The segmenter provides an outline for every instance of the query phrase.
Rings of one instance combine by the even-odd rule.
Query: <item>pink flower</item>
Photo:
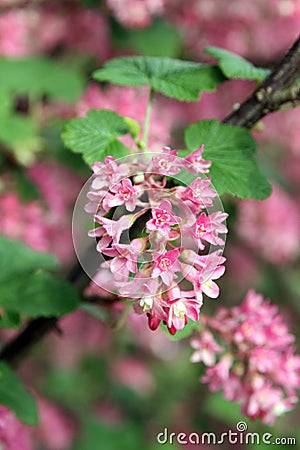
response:
[[[161,321],[167,321],[167,315],[164,308],[165,303],[159,292],[159,284],[157,279],[149,277],[141,272],[138,272],[135,276],[132,281],[123,283],[120,289],[120,294],[128,298],[136,299],[134,306],[134,310],[138,315],[147,312],[149,328],[154,331],[159,325]]]
[[[196,298],[200,301],[202,301],[202,293],[205,293],[208,297],[213,298],[217,298],[219,295],[219,286],[212,280],[219,279],[223,275],[225,271],[225,267],[221,265],[226,259],[220,256],[220,251],[215,252],[204,256],[203,257],[199,256],[195,260],[195,264],[199,267],[197,268],[187,265],[184,266],[183,272],[187,280],[191,281],[194,287]]]
[[[291,403],[285,400],[282,390],[273,387],[271,383],[265,380],[261,377],[257,377],[250,395],[242,408],[242,413],[247,415],[252,419],[260,418],[265,423],[272,425],[277,417],[291,408]]]
[[[152,375],[146,363],[142,360],[132,357],[124,357],[118,359],[114,361],[111,367],[111,377],[116,381],[131,388],[133,390],[143,395],[153,391],[154,385],[154,380]]]
[[[135,210],[136,204],[136,200],[141,194],[141,190],[137,187],[133,186],[130,179],[125,179],[121,181],[121,183],[110,187],[111,192],[117,194],[111,198],[107,203],[111,207],[122,205],[124,204],[127,210],[131,212]]]
[[[137,261],[141,253],[144,243],[142,239],[133,239],[130,244],[115,244],[110,248],[106,248],[102,249],[102,253],[108,256],[114,257],[111,260],[104,263],[105,267],[109,266],[112,273],[119,275],[121,279],[128,277],[130,272],[135,274],[137,271]]]
[[[191,347],[195,350],[191,357],[191,362],[203,362],[207,366],[214,366],[216,359],[216,354],[222,352],[224,349],[219,345],[217,343],[214,338],[212,333],[208,331],[203,331],[198,338],[197,336],[191,340]]]
[[[181,291],[179,287],[175,286],[168,290],[167,293],[168,300],[166,303],[168,310],[168,314],[167,325],[169,330],[171,334],[175,334],[177,330],[181,330],[188,322],[188,318],[189,318],[196,322],[199,320],[199,311],[202,303],[197,301],[194,297],[194,293]]]
[[[174,175],[178,173],[182,167],[181,160],[177,156],[178,152],[177,150],[173,150],[169,147],[163,147],[162,152],[159,157],[153,157],[152,159],[153,171],[156,171],[157,174],[164,175]]]
[[[104,163],[100,162],[96,162],[91,165],[92,169],[95,175],[92,185],[92,189],[97,189],[108,188],[112,184],[116,184],[121,180],[128,175],[129,169],[125,164],[118,165],[115,159],[111,156],[107,156],[104,160]]]
[[[187,165],[187,169],[197,175],[198,174],[204,174],[208,173],[212,162],[210,161],[205,160],[202,158],[202,154],[204,149],[204,143],[203,145],[194,151],[184,158],[184,160],[188,163]]]
[[[178,188],[177,190],[179,198],[184,201],[191,211],[195,213],[199,212],[199,208],[203,208],[214,205],[212,199],[217,196],[217,192],[212,188],[210,186],[212,181],[208,178],[204,179],[198,177],[186,188]]]
[[[157,208],[152,208],[152,216],[153,218],[146,223],[146,227],[147,231],[158,231],[167,237],[169,236],[170,228],[172,225],[176,225],[181,222],[181,218],[173,214],[172,209],[172,205],[168,200],[164,200]]]
[[[75,425],[67,414],[55,404],[43,398],[38,398],[38,404],[40,419],[40,423],[38,427],[33,430],[34,434],[38,439],[39,443],[42,447],[46,446],[52,450],[63,450],[70,447],[72,445],[76,429]]]
[[[84,210],[88,213],[96,214],[104,214],[108,212],[110,208],[107,204],[109,200],[113,197],[110,193],[104,190],[101,190],[97,191],[88,191],[87,196],[90,201],[84,206]]]
[[[218,363],[212,367],[208,367],[205,374],[202,378],[201,381],[205,383],[209,382],[209,386],[212,391],[216,391],[224,386],[230,377],[230,370],[232,366],[233,359],[231,354],[224,354],[220,359]]]
[[[268,374],[272,374],[272,373],[277,365],[278,361],[278,353],[277,351],[264,346],[257,346],[251,351],[249,355],[249,359],[250,369],[253,368],[261,373]]]
[[[165,284],[170,286],[172,283],[176,272],[180,271],[181,265],[178,258],[182,250],[180,249],[174,249],[163,253],[159,255],[154,261],[154,266],[151,275],[154,279],[160,276]]]
[[[263,201],[246,200],[238,204],[239,216],[238,214],[237,229],[238,233],[253,250],[256,251],[270,262],[277,264],[284,264],[296,258],[300,251],[300,214],[296,202],[285,192],[277,186],[273,184],[273,191],[270,197]]]
[[[300,375],[299,377],[300,369],[300,356],[295,354],[295,348],[292,346],[290,346],[287,351],[283,354],[279,364],[277,358],[277,365],[281,364],[280,365],[279,370],[274,371],[274,364],[272,373],[277,383],[283,386],[288,394],[295,397],[295,389],[300,389]]]
[[[130,228],[133,222],[133,215],[128,215],[122,216],[116,221],[103,217],[99,215],[95,215],[94,218],[95,222],[101,225],[101,226],[94,229],[90,230],[88,234],[90,237],[94,237],[101,238],[98,242],[97,246],[97,250],[100,252],[105,248],[109,246],[111,242],[118,244],[123,231]]]
[[[227,214],[218,211],[207,216],[203,211],[194,223],[191,228],[193,237],[198,246],[199,250],[204,250],[205,246],[202,241],[205,241],[214,245],[224,245],[224,240],[218,236],[220,234],[227,233],[227,227],[221,222],[224,222],[228,216]],[[188,231],[190,227],[186,230]]]
[[[152,20],[152,16],[157,16],[161,15],[164,10],[164,4],[167,0],[106,0],[108,6],[112,11],[115,16],[119,22],[123,24],[127,28],[145,28],[150,25]]]

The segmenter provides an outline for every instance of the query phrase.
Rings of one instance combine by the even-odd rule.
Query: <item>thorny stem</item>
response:
[[[293,101],[294,94],[299,100],[299,88],[294,87],[297,78],[300,71],[300,36],[291,48],[258,89],[240,105],[239,109],[233,112],[222,121],[225,123],[250,128],[263,117],[278,108],[287,101]],[[39,318],[30,321],[28,325],[14,338],[6,344],[0,353],[0,360],[6,361],[7,363],[16,365],[33,346],[42,339],[42,337],[50,331],[57,329],[57,319],[53,318]],[[77,286],[79,291],[83,292],[84,288],[90,281],[77,262],[74,268],[66,278],[70,282]],[[146,113],[143,140],[146,144],[148,138],[149,128],[153,97],[153,92],[151,89]]]

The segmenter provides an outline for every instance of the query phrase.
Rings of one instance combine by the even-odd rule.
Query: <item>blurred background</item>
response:
[[[147,90],[96,84],[90,80],[90,73],[112,57],[136,54],[173,57],[207,62],[203,49],[207,46],[218,46],[237,53],[259,66],[270,68],[284,53],[297,37],[300,27],[300,0],[294,0],[48,0],[0,0],[0,233],[25,242],[34,249],[54,253],[62,264],[62,273],[67,273],[76,261],[71,237],[71,216],[76,197],[91,172],[79,156],[64,148],[60,136],[63,125],[70,118],[84,116],[89,109],[111,109],[142,123],[148,98]],[[249,431],[299,438],[300,407],[280,418],[272,428],[243,418],[238,405],[227,402],[220,393],[212,393],[198,380],[203,373],[202,364],[191,364],[189,339],[177,340],[166,335],[162,328],[154,333],[147,329],[145,316],[131,316],[120,330],[113,330],[105,320],[108,312],[104,305],[97,318],[94,311],[82,309],[59,321],[60,334],[50,333],[20,365],[18,373],[39,400],[40,424],[37,428],[22,427],[23,439],[38,450],[112,450],[159,449],[156,437],[166,427],[172,432],[223,432],[236,428],[237,421],[246,420]],[[258,156],[261,166],[273,185],[272,197],[264,201],[238,201],[225,195],[222,199],[225,211],[229,213],[226,274],[221,280],[221,297],[216,300],[206,299],[202,312],[212,316],[219,304],[228,307],[240,304],[249,288],[257,289],[277,305],[293,333],[299,336],[297,328],[300,314],[300,225],[300,108],[272,113],[253,134],[259,143]],[[156,96],[151,123],[149,147],[158,150],[165,145],[180,148],[183,144],[183,130],[189,124],[200,119],[223,118],[255,88],[254,82],[231,80],[219,87],[216,92],[203,94],[199,102],[183,103]],[[1,342],[6,341],[18,331],[2,329]],[[84,295],[98,295],[91,285]],[[246,446],[241,444],[234,447],[257,449],[255,444]],[[179,445],[166,445],[162,448],[177,449]],[[199,445],[198,448],[210,449],[216,446]]]

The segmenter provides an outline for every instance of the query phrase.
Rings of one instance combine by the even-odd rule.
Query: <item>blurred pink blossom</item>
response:
[[[57,365],[64,367],[69,367],[75,365],[83,355],[88,353],[99,354],[108,349],[111,341],[111,332],[109,326],[103,322],[87,313],[78,310],[74,313],[62,318],[59,323],[59,327],[64,335],[62,336],[52,335],[49,339],[52,344],[51,349],[51,354]]]
[[[37,428],[33,429],[33,436],[39,445],[40,444],[44,449],[55,450],[64,450],[71,447],[75,433],[75,424],[65,412],[57,405],[43,398],[38,398],[38,402],[39,418],[40,422]]]
[[[209,45],[221,47],[237,53],[245,57],[271,61],[292,44],[293,40],[297,38],[299,31],[299,25],[300,9],[298,0],[267,0],[263,2],[259,0],[232,0],[224,6],[223,0],[216,0],[212,2],[208,0],[192,0],[185,2],[178,0],[170,0],[166,8],[168,19],[175,23],[182,32],[185,42],[191,53],[199,57],[205,47]],[[277,39],[273,38],[273,29],[278,30]]]
[[[122,424],[123,419],[122,414],[118,406],[104,400],[98,403],[95,408],[95,412],[102,422],[109,425],[118,425]]]
[[[30,435],[29,428],[20,423],[11,411],[4,407],[0,405],[0,447],[4,446],[3,449],[6,450],[33,450],[32,443],[30,439]]]
[[[111,53],[111,44],[109,38],[109,32],[107,20],[100,11],[87,9],[74,4],[71,8],[65,8],[64,5],[48,5],[44,7],[34,8],[14,8],[0,15],[0,54],[8,57],[19,58],[34,54],[41,54],[63,45],[65,49],[75,49],[83,53],[92,55],[102,62],[109,57]]]
[[[292,260],[299,254],[300,246],[300,215],[298,206],[292,198],[285,192],[277,186],[273,184],[273,191],[270,197],[265,200],[261,201],[246,200],[239,202],[238,207],[239,212],[236,227],[238,233],[251,248],[256,251],[269,261],[278,264],[284,264]]]
[[[23,241],[37,250],[42,251],[47,251],[47,227],[46,227],[43,215],[43,211],[37,202],[22,203],[17,194],[12,192],[3,194],[0,197],[0,232],[12,238],[19,239]]]
[[[28,176],[35,184],[40,191],[42,197],[42,201],[36,201],[22,202],[16,192],[8,192],[0,195],[0,232],[12,238],[19,239],[31,246],[38,251],[52,252],[65,264],[74,258],[74,252],[71,233],[71,209],[82,184],[80,177],[56,163],[52,162],[46,162],[42,163],[38,163],[28,169]]]
[[[150,25],[152,20],[152,16],[161,15],[164,9],[164,4],[167,0],[106,0],[107,5],[112,11],[116,18],[124,25],[129,28],[142,28],[146,27]]]
[[[300,139],[299,135],[300,119],[300,113],[298,108],[295,108],[273,113],[263,119],[264,127],[260,133],[255,133],[256,137],[261,143],[270,145],[281,150],[284,149],[285,153],[288,151],[288,156],[292,156],[300,158]],[[299,171],[298,173],[298,179],[299,177]]]
[[[0,55],[3,56],[15,58],[20,58],[25,56],[29,53],[30,47],[30,39],[31,23],[35,16],[34,12],[29,13],[21,9],[19,10],[11,10],[0,14]]]
[[[56,218],[60,216],[65,216],[74,202],[82,185],[82,181],[80,177],[70,170],[54,161],[42,161],[44,162],[37,163],[30,167],[27,171],[29,177],[36,185],[40,191],[45,201],[47,206],[51,212],[51,216]]]
[[[141,394],[148,394],[153,390],[154,386],[154,380],[151,374],[147,365],[138,359],[133,357],[126,357],[115,360],[112,364],[111,367],[111,375],[114,380],[120,383],[124,384]]]

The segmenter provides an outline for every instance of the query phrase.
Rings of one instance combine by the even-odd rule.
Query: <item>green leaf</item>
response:
[[[19,314],[10,312],[8,311],[3,311],[5,312],[1,312],[0,319],[0,328],[13,328],[17,329],[21,327],[23,323],[21,318]]]
[[[84,6],[88,8],[99,8],[99,2],[102,0],[79,0],[80,3]]]
[[[0,88],[6,90],[22,94],[27,93],[39,96],[45,94],[52,98],[61,99],[72,102],[76,101],[84,88],[84,84],[82,76],[77,70],[66,65],[44,58],[31,57],[26,59],[20,60],[0,58]]]
[[[43,272],[39,272],[31,274],[21,274],[17,278],[13,277],[2,280],[2,277],[0,277],[2,284],[0,288],[0,305],[9,311],[25,315],[31,318],[44,317],[59,317],[70,312],[75,310],[79,304],[79,300],[77,292],[71,285],[48,274]]]
[[[16,185],[16,189],[18,193],[21,200],[25,202],[27,201],[34,200],[40,200],[41,196],[36,185],[28,178],[26,172],[17,166],[13,172],[14,180]]]
[[[127,29],[123,27],[118,23],[114,23],[112,29],[113,35],[113,39],[116,45],[121,48],[132,48],[137,52],[145,56],[169,57],[172,58],[176,57],[181,54],[182,46],[182,39],[176,27],[159,19],[153,21],[150,27],[139,29]]]
[[[260,170],[255,158],[255,153],[256,145],[254,140],[249,131],[241,127],[234,126],[223,124],[215,120],[207,120],[197,122],[188,127],[185,133],[185,141],[187,146],[190,151],[194,150],[204,143],[205,146],[203,156],[205,159],[213,161],[210,170],[209,175],[212,179],[213,184],[220,195],[226,192],[242,199],[246,198],[259,199],[267,198],[271,193],[271,186]]]
[[[56,159],[62,164],[67,167],[83,176],[88,178],[90,175],[90,169],[84,162],[80,154],[75,154],[69,151],[64,145],[61,138],[61,134],[64,126],[66,122],[56,118],[55,120],[47,124],[47,126],[43,128],[42,133],[42,138],[47,147],[47,151]]]
[[[219,62],[219,66],[225,76],[230,79],[241,79],[256,80],[259,82],[263,81],[264,79],[270,72],[269,70],[262,68],[258,68],[248,61],[238,55],[224,49],[216,47],[208,47],[203,51],[207,54],[216,58]]]
[[[58,264],[56,259],[51,255],[34,251],[21,242],[16,241],[0,236],[0,306],[4,308],[7,312],[26,315],[32,318],[42,316],[46,317],[51,316],[59,317],[74,310],[78,306],[79,302],[77,291],[69,284],[52,276],[44,271],[44,269],[52,270],[57,268]]]
[[[75,153],[81,153],[86,163],[90,165],[96,161],[102,161],[106,156],[110,155],[118,158],[127,155],[128,151],[125,145],[120,142],[117,137],[128,133],[129,129],[123,117],[109,110],[90,110],[85,118],[77,118],[72,120],[67,123],[62,134],[63,143]]]
[[[24,273],[28,273],[40,269],[45,269],[52,270],[58,268],[58,262],[54,256],[50,254],[34,251],[22,242],[8,238],[0,234],[0,280],[13,276],[17,277]]]
[[[13,147],[16,145],[20,145],[22,142],[31,140],[36,137],[37,133],[37,128],[36,124],[33,120],[22,115],[15,114],[11,116],[0,118],[0,139],[3,143],[9,147]]]
[[[32,162],[33,156],[34,153],[40,149],[40,142],[38,136],[38,129],[37,125],[33,119],[19,114],[15,114],[10,116],[0,118],[0,141],[14,152],[15,156],[19,162],[26,165]]]
[[[119,85],[134,86],[149,85],[153,90],[161,93],[168,97],[174,98],[184,101],[194,101],[198,100],[201,92],[208,91],[214,91],[217,85],[224,81],[224,77],[216,66],[205,65],[188,61],[166,58],[152,57],[134,56],[118,58],[108,61],[103,68],[94,72],[93,77],[99,81],[107,81]]]
[[[38,425],[38,413],[35,400],[28,392],[10,368],[4,363],[0,361],[0,404],[10,408],[22,422],[31,425]]]
[[[12,95],[8,92],[4,90],[0,89],[0,118],[4,117],[10,114],[13,108],[13,99]]]
[[[189,337],[195,330],[199,330],[200,326],[199,322],[194,322],[196,321],[189,320],[188,324],[181,330],[178,330],[175,335],[171,335],[168,330],[167,326],[163,324],[161,325],[164,330],[168,336],[171,340],[180,340]]]

